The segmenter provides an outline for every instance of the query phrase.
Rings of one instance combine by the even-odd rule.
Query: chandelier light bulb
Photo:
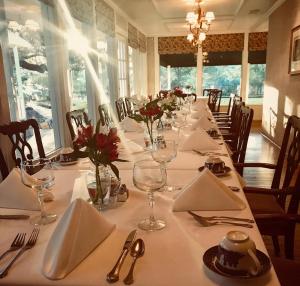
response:
[[[187,40],[191,42],[193,41],[194,37],[192,33],[189,33],[187,36]]]
[[[199,37],[199,41],[201,41],[201,42],[205,40],[206,38],[206,34],[204,32],[200,32]]]
[[[211,23],[215,18],[214,12],[208,11],[205,15],[205,20],[209,23]]]
[[[197,21],[197,17],[195,13],[193,12],[188,12],[186,16],[186,20],[189,24],[193,24]]]

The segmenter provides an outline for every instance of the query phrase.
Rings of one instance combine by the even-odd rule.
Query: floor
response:
[[[272,144],[269,140],[264,137],[260,131],[260,126],[256,124],[252,127],[249,138],[245,162],[259,162],[272,163],[276,164],[277,159],[279,154],[279,148]],[[248,186],[255,186],[270,187],[271,182],[273,177],[273,171],[264,169],[256,168],[248,168],[248,170],[245,169],[244,173],[244,177],[246,181]],[[297,226],[295,241],[295,260],[300,261],[300,225]],[[263,237],[267,248],[270,255],[273,256],[273,247],[271,239],[268,237]],[[281,248],[281,256],[283,256],[284,247],[283,246],[283,240],[284,239],[280,238]]]

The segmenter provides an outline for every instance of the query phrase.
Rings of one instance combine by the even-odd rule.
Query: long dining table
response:
[[[166,228],[158,231],[148,232],[138,229],[137,225],[140,220],[148,216],[149,210],[147,194],[139,190],[133,185],[132,176],[133,165],[135,160],[152,157],[149,151],[140,152],[133,154],[125,150],[120,150],[120,157],[129,161],[117,163],[120,173],[120,178],[129,190],[129,199],[123,203],[118,203],[116,207],[101,211],[101,215],[116,225],[114,231],[70,273],[62,280],[49,280],[42,273],[42,267],[45,251],[49,240],[65,210],[70,204],[76,179],[84,176],[91,166],[87,159],[81,159],[76,165],[68,166],[58,166],[55,170],[55,185],[53,189],[55,200],[46,204],[46,211],[58,214],[58,221],[41,227],[37,244],[30,250],[25,252],[15,263],[6,277],[0,280],[0,285],[70,285],[74,286],[101,285],[107,285],[106,276],[115,263],[122,249],[126,237],[133,229],[137,229],[137,238],[142,238],[145,243],[145,254],[137,262],[134,274],[135,285],[149,286],[168,285],[176,286],[189,285],[230,285],[280,285],[273,267],[264,275],[247,279],[228,278],[213,272],[206,267],[203,261],[203,255],[207,249],[218,244],[228,231],[239,230],[247,233],[256,244],[257,249],[268,255],[265,245],[256,224],[251,228],[246,229],[238,226],[220,225],[209,227],[203,227],[186,212],[172,212],[172,206],[177,192],[155,192],[155,215],[165,220],[167,224]],[[192,151],[178,151],[175,159],[167,165],[168,183],[176,186],[180,189],[186,185],[199,174],[198,168],[203,165],[207,157]],[[240,188],[235,194],[245,202],[246,208],[242,210],[226,211],[202,211],[196,212],[202,215],[223,215],[246,218],[253,218],[252,214],[242,189],[241,181],[234,169],[233,165],[224,142],[220,138],[220,153],[225,154],[221,158],[232,170],[228,175],[220,178],[224,184]],[[32,232],[33,226],[26,220],[0,220],[0,253],[8,249],[17,232]],[[133,132],[123,132],[121,138],[125,140],[129,140],[139,144],[143,143],[143,133]],[[124,285],[123,281],[131,265],[132,259],[128,254],[120,273],[120,280],[114,285]],[[17,213],[36,215],[38,212],[0,208],[0,214]],[[0,260],[0,269],[2,264]]]

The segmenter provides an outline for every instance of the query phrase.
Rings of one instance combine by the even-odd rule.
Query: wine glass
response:
[[[177,153],[177,145],[175,141],[173,140],[167,140],[161,139],[160,141],[156,141],[153,145],[153,147],[151,151],[152,158],[157,162],[163,164],[165,169],[166,169],[166,164],[171,161],[176,157]],[[168,191],[173,191],[177,188],[176,187],[168,185],[164,185],[164,189]],[[166,177],[167,175],[167,170],[166,172]],[[166,180],[167,182],[167,177]]]
[[[154,192],[157,191],[165,185],[166,181],[166,171],[164,165],[158,163],[157,161],[149,160],[143,160],[135,162],[133,172],[133,182],[136,187],[141,190],[148,192],[149,203],[151,210],[149,218],[144,219],[138,224],[139,228],[145,230],[150,231],[154,231],[159,230],[165,227],[166,223],[160,219],[156,219],[154,215],[154,207],[155,203],[154,196]]]
[[[35,225],[45,225],[55,221],[57,218],[57,214],[49,214],[45,212],[44,205],[44,192],[47,188],[48,191],[54,184],[54,176],[52,162],[48,159],[41,159],[38,161],[34,161],[30,160],[21,162],[21,175],[22,181],[24,185],[29,186],[35,191],[37,192],[37,195],[40,206],[41,211],[39,216],[33,217],[30,222]]]

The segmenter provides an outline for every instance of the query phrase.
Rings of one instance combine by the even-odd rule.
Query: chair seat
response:
[[[272,262],[276,272],[279,280],[282,286],[292,286],[297,285],[298,282],[299,284],[300,278],[300,263],[291,260],[280,258],[271,258]]]
[[[251,209],[254,214],[271,214],[269,213],[276,214],[284,214],[284,210],[279,206],[275,197],[271,195],[265,195],[253,193],[246,193],[246,197],[248,201],[249,205]]]

